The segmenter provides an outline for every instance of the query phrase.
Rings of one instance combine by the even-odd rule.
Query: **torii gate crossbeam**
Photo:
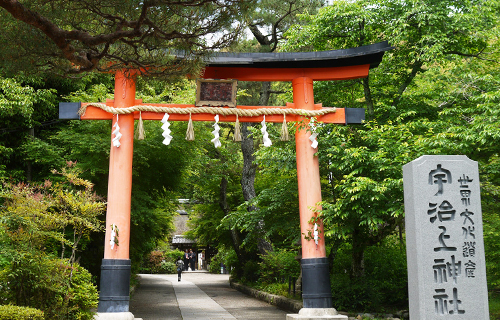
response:
[[[293,88],[293,103],[287,104],[287,108],[294,108],[304,110],[322,110],[321,105],[314,104],[313,81],[354,79],[368,76],[369,70],[379,64],[385,51],[392,49],[386,42],[368,46],[320,53],[276,54],[220,54],[208,62],[203,78],[234,79],[241,81],[291,81]],[[139,116],[139,112],[120,115],[118,122],[122,136],[120,140],[120,147],[111,146],[108,193],[108,204],[106,218],[106,234],[104,258],[102,264],[100,301],[98,311],[104,313],[128,312],[128,304],[130,269],[129,251],[130,219],[130,204],[132,185],[132,167],[134,122]],[[304,129],[295,131],[300,220],[302,239],[303,310],[314,309],[330,310],[323,315],[329,315],[328,319],[343,319],[347,317],[338,315],[332,306],[328,264],[323,236],[318,237],[317,242],[307,237],[315,226],[311,222],[321,208],[318,204],[321,200],[321,192],[318,157],[314,155],[318,150],[311,147],[310,132]],[[117,109],[140,105],[141,101],[135,99],[135,75],[126,72],[116,72],[114,100],[105,102],[109,106]],[[337,109],[335,113],[331,113],[318,117],[319,122],[343,124],[348,123],[349,114],[358,114],[348,109]],[[113,119],[114,115],[89,105],[81,120]],[[75,105],[61,105],[60,118],[81,118],[73,114]],[[163,113],[147,112],[142,111],[141,116],[143,120],[161,120]],[[213,121],[213,114],[201,114],[191,114],[192,121]],[[109,246],[113,236],[112,225],[119,227],[119,246]],[[169,121],[187,121],[190,115],[171,114]],[[263,117],[239,117],[240,122],[261,122]],[[266,122],[283,122],[283,115],[266,116]],[[155,104],[161,107],[189,108],[193,105]],[[287,116],[287,121],[309,120],[301,115]],[[234,122],[237,117],[229,115],[220,118],[220,121]],[[260,106],[237,106],[243,109],[268,108]],[[317,220],[319,235],[323,234],[323,224]]]

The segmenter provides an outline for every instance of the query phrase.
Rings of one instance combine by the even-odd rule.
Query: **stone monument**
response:
[[[489,320],[488,302],[480,195],[480,187],[477,162],[471,160],[465,156],[448,156],[423,156],[407,164],[403,168],[405,215],[408,270],[410,319],[423,320],[446,319]]]

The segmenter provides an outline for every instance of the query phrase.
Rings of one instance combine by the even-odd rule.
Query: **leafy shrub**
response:
[[[184,252],[178,249],[174,249],[176,250],[169,250],[165,251],[163,255],[165,260],[166,261],[175,263],[179,257],[183,257],[184,253]]]
[[[365,269],[367,281],[371,287],[378,291],[380,303],[385,306],[399,306],[403,308],[407,308],[408,302],[408,293],[407,266],[405,246],[400,244],[395,238],[389,238],[381,245],[368,248],[365,254]]]
[[[84,268],[78,265],[74,265],[74,269],[70,287],[64,301],[63,305],[67,311],[68,318],[85,320],[83,319],[93,319],[94,313],[90,310],[97,307],[99,297],[97,287],[92,282],[92,275]],[[61,318],[66,319],[66,316]]]
[[[404,249],[399,245],[395,239],[388,238],[384,243],[378,246],[369,247],[365,252],[365,272],[364,276],[353,279],[350,278],[349,273],[351,266],[351,246],[348,244],[343,244],[337,252],[336,256],[330,276],[333,304],[337,308],[344,310],[377,312],[387,308],[406,308],[408,303],[407,274],[406,255]]]
[[[220,268],[221,261],[221,257],[218,255],[220,254],[217,254],[211,258],[209,266],[208,271],[213,274],[220,274],[221,272],[221,266]]]
[[[290,251],[282,249],[273,252],[269,252],[267,255],[262,257],[262,262],[259,263],[260,269],[260,280],[265,283],[271,283],[288,282],[289,277],[297,278],[300,273],[300,266],[299,262],[295,259],[296,255],[295,251]]]
[[[12,293],[9,287],[8,275],[9,271],[8,269],[0,269],[0,305],[6,304],[10,301],[12,301],[10,298]]]
[[[242,279],[245,283],[246,281],[250,282],[257,282],[260,276],[259,264],[258,262],[253,260],[249,260],[244,264],[243,269],[243,279]]]
[[[141,268],[141,272],[146,273],[156,274],[161,273],[166,273],[171,274],[176,273],[176,269],[175,262],[179,256],[183,255],[183,251],[177,250],[169,250],[165,252],[165,253],[159,250],[152,251],[148,256],[144,264],[146,264]]]
[[[11,303],[22,306],[30,306],[44,311],[46,319],[92,319],[93,314],[90,310],[96,307],[98,302],[98,295],[96,286],[92,284],[91,274],[82,267],[76,264],[72,267],[68,265],[66,260],[48,258],[44,256],[32,256],[24,255],[24,259],[20,261],[14,261],[10,267],[0,274],[0,286],[6,289],[1,297],[4,302]]]
[[[218,249],[217,254],[212,257],[210,261],[209,270],[210,273],[220,274],[221,272],[220,267],[221,269],[221,262],[225,266],[226,270],[231,270],[231,268],[236,267],[239,262],[237,256],[235,252],[232,248],[228,249],[221,245]]]
[[[43,311],[34,308],[17,306],[13,305],[0,305],[0,320],[43,320],[45,319]]]
[[[272,284],[267,284],[259,286],[258,285],[258,289],[264,291],[268,293],[287,297],[288,295],[288,283],[270,283]]]
[[[177,273],[175,263],[166,261],[164,261],[160,264],[159,273],[169,274],[173,274]]]
[[[160,271],[161,265],[164,260],[163,252],[156,250],[157,251],[152,251],[148,256],[146,261],[145,266],[142,271],[147,271],[150,273],[155,274],[160,273]]]
[[[226,268],[230,269],[230,270],[234,268],[239,264],[239,260],[235,251],[231,247],[231,249],[227,251],[224,257],[224,262],[223,262],[226,267]]]
[[[376,311],[371,309],[376,305],[380,305],[380,299],[376,296],[377,292],[373,290],[367,282],[365,278],[350,279],[349,274],[347,273],[336,273],[329,276],[330,278],[333,304],[337,309],[355,311]]]
[[[212,258],[210,265],[209,263],[209,267],[208,271],[213,274],[220,274],[221,272],[220,263],[219,263],[213,259]]]

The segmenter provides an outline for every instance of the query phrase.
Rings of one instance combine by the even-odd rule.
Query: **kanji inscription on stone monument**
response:
[[[464,156],[423,156],[407,164],[403,168],[409,289],[410,318],[422,320],[441,319],[489,319],[481,211],[479,179],[477,162],[471,160]]]

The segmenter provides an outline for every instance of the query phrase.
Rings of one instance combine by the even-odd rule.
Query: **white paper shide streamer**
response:
[[[318,134],[316,132],[316,127],[313,121],[313,119],[311,119],[310,126],[312,134],[311,135],[309,138],[310,141],[312,142],[311,147],[315,149],[318,147],[318,142],[316,139]]]
[[[113,146],[118,147],[122,146],[119,140],[121,139],[122,135],[120,132],[120,128],[118,124],[118,116],[117,114],[117,119],[115,124],[112,126],[116,129],[112,132],[114,135],[113,139],[112,137],[112,142]]]
[[[217,148],[221,146],[221,143],[219,138],[219,134],[220,128],[218,125],[219,119],[219,115],[214,116],[215,124],[213,125],[214,129],[212,132],[212,133],[214,136],[215,137],[211,140],[212,144],[213,142],[216,149]]]
[[[268,131],[267,133],[267,128],[265,120],[265,114],[261,123],[262,127],[261,126],[261,131],[263,135],[263,143],[265,147],[268,147],[272,145],[272,141],[269,138]]]
[[[319,237],[318,225],[315,222],[314,227],[313,235],[315,243],[317,245],[318,245]]]
[[[113,250],[115,245],[118,246],[118,234],[119,230],[118,227],[114,224],[111,225],[111,229],[110,244],[111,250]]]
[[[173,137],[170,135],[171,131],[169,128],[170,124],[168,121],[169,117],[169,114],[165,113],[165,114],[161,121],[163,124],[161,128],[165,131],[162,134],[165,139],[163,140],[163,144],[168,145],[169,145]]]

